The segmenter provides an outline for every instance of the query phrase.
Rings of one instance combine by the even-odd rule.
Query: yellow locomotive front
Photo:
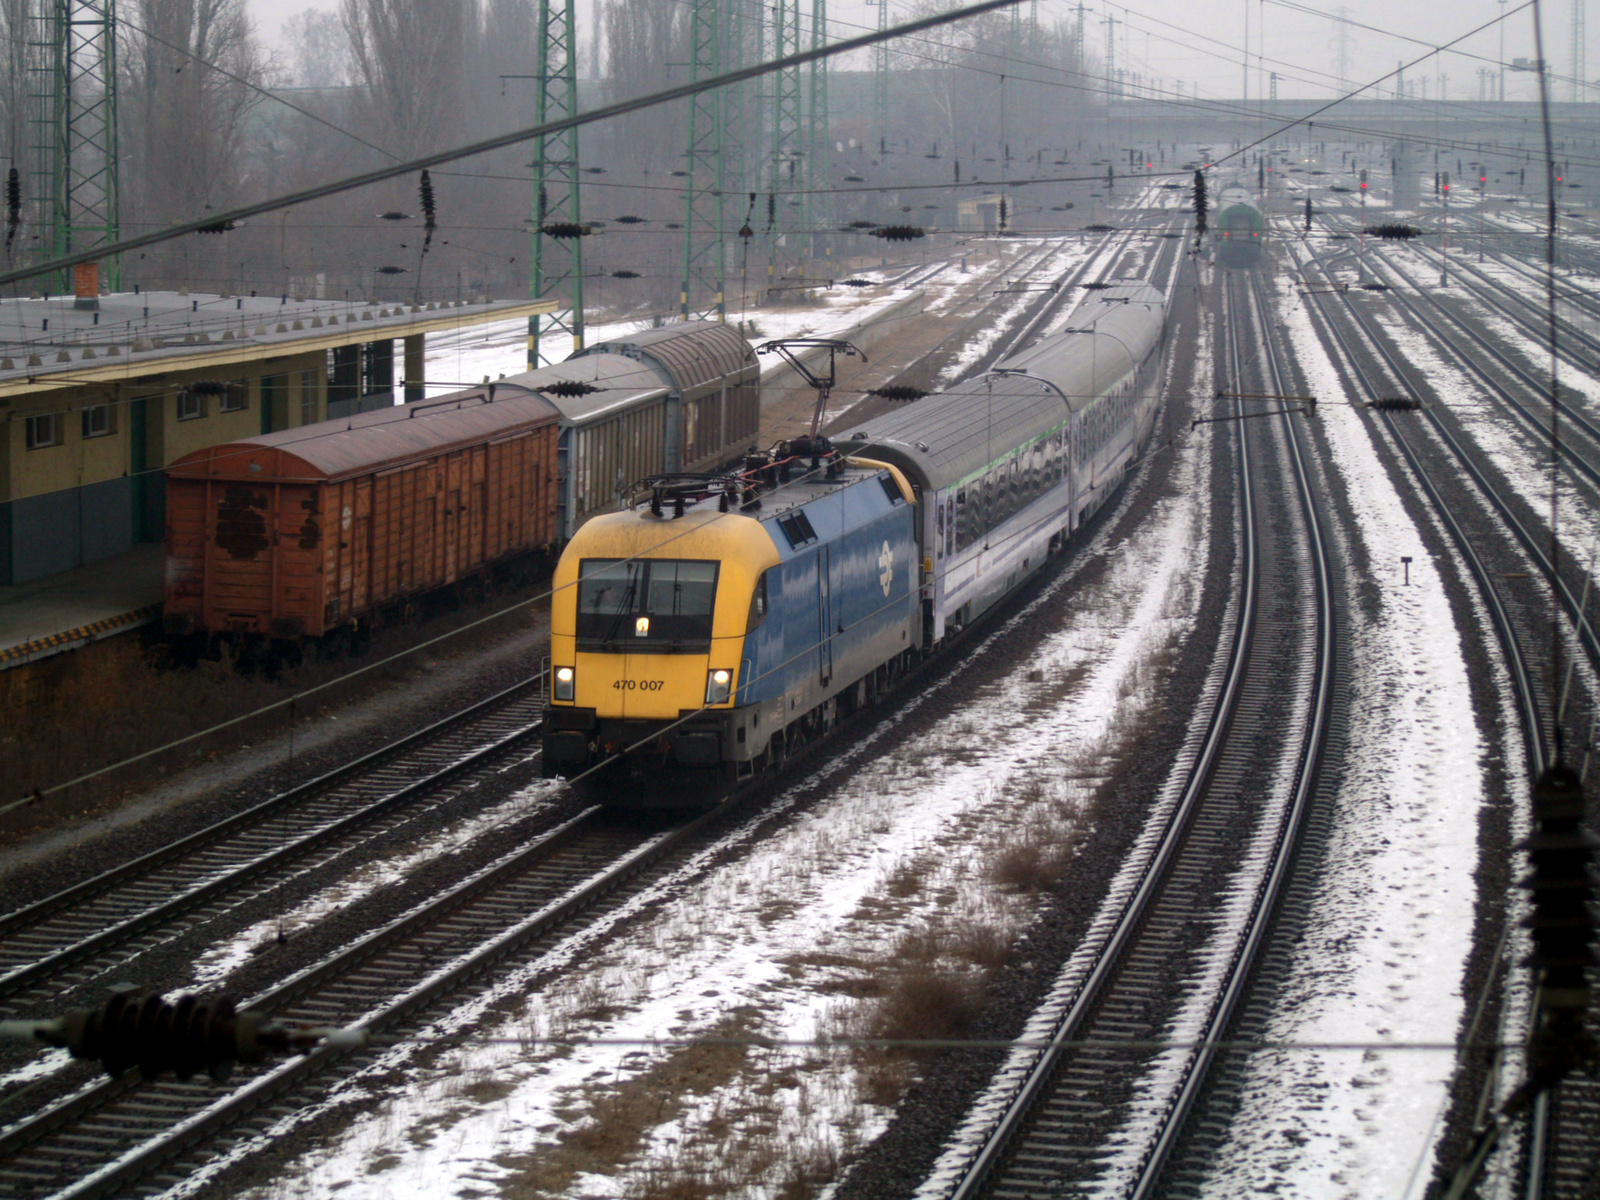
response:
[[[694,511],[669,521],[642,509],[604,515],[587,522],[567,545],[556,570],[551,610],[552,684],[544,731],[544,774],[585,780],[589,790],[614,803],[634,802],[654,806],[702,804],[732,779],[726,724],[739,687],[745,641],[758,580],[781,556],[759,521],[733,513]]]

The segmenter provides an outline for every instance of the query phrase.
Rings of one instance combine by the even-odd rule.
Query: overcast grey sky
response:
[[[1085,4],[1084,18],[1090,46],[1103,57],[1109,29],[1116,29],[1116,65],[1172,87],[1181,80],[1185,94],[1237,98],[1243,85],[1246,22],[1249,28],[1250,94],[1255,97],[1268,87],[1268,72],[1278,71],[1280,97],[1332,96],[1340,57],[1340,24],[1328,14],[1339,12],[1369,28],[1345,27],[1350,75],[1362,83],[1426,51],[1405,37],[1436,43],[1451,40],[1517,6],[1520,0],[1337,0],[1333,3],[1286,4],[1278,0],[1143,0],[1134,4]],[[1479,71],[1499,56],[1500,30],[1491,28],[1462,46],[1483,59],[1451,54],[1436,56],[1408,77],[1425,78],[1428,98],[1438,98],[1441,85],[1449,99],[1476,99],[1479,94]],[[248,0],[263,36],[276,46],[283,19],[306,8],[336,9],[338,0]],[[1546,45],[1554,72],[1565,77],[1570,69],[1570,3],[1545,3]],[[833,0],[828,9],[835,35],[848,35],[877,24],[876,9],[856,0]],[[1532,12],[1527,8],[1505,21],[1505,57],[1533,57]],[[1039,0],[1040,22],[1077,21],[1077,5],[1066,0]],[[1531,74],[1507,73],[1507,99],[1526,99],[1535,95]],[[580,41],[587,43],[593,32],[593,0],[579,0]],[[1600,77],[1600,51],[1596,50],[1597,31],[1590,31],[1588,78]],[[1556,99],[1568,99],[1566,85],[1556,84]],[[891,2],[891,13],[904,13],[907,6]]]

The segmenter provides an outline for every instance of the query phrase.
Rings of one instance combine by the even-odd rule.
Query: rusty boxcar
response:
[[[558,412],[547,399],[530,390],[503,383],[204,449],[181,458],[168,467],[165,629],[174,636],[199,631],[299,639],[366,622],[378,611],[493,570],[496,566],[555,543]]]
[[[737,330],[715,322],[681,322],[602,341],[567,361],[446,396],[200,450],[168,467],[166,630],[171,634],[241,634],[296,641],[367,621],[375,612],[479,575],[505,560],[563,543],[592,515],[615,510],[627,486],[646,475],[717,468],[750,448],[759,431],[759,369],[753,348]]]

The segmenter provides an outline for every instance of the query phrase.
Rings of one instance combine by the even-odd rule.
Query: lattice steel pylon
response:
[[[804,186],[801,209],[801,226],[807,233],[806,242],[811,260],[822,264],[822,278],[831,278],[833,239],[829,233],[832,222],[833,207],[831,195],[821,190],[830,180],[828,166],[833,160],[827,60],[819,59],[809,64],[808,115],[808,144],[802,171]],[[811,45],[814,50],[825,46],[827,39],[827,0],[813,0]]]
[[[115,0],[39,0],[30,17],[30,96],[34,133],[33,220],[38,236],[38,258],[47,259],[117,241],[120,231]],[[120,286],[118,260],[105,264],[105,278],[113,291]]]
[[[724,223],[726,218],[725,140],[728,88],[695,94],[690,101],[686,161],[686,205],[683,274],[680,297],[680,313],[686,319],[695,314],[726,320]],[[691,82],[714,76],[723,71],[725,33],[721,16],[722,0],[693,0],[690,18]]]
[[[559,307],[553,314],[529,318],[527,361],[531,369],[554,361],[542,353],[541,337],[557,332],[571,335],[573,353],[584,348],[584,309],[582,263],[582,226],[579,181],[579,130],[575,127],[536,139],[534,164],[535,184],[530,290],[533,297],[556,298]],[[538,125],[577,113],[577,54],[574,0],[540,0],[536,81]]]
[[[797,236],[799,225],[794,211],[804,194],[806,137],[802,124],[801,67],[793,66],[771,73],[769,94],[771,107],[771,155],[768,167],[769,207],[766,235],[768,254],[768,289],[775,289],[788,277],[803,285],[805,250]],[[781,58],[796,54],[800,51],[799,0],[776,0],[771,17],[772,43],[771,58]]]

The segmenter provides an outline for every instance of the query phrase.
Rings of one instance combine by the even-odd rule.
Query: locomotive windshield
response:
[[[718,570],[716,561],[583,559],[580,563],[576,636],[581,650],[672,652],[708,649],[712,632],[712,619]]]

